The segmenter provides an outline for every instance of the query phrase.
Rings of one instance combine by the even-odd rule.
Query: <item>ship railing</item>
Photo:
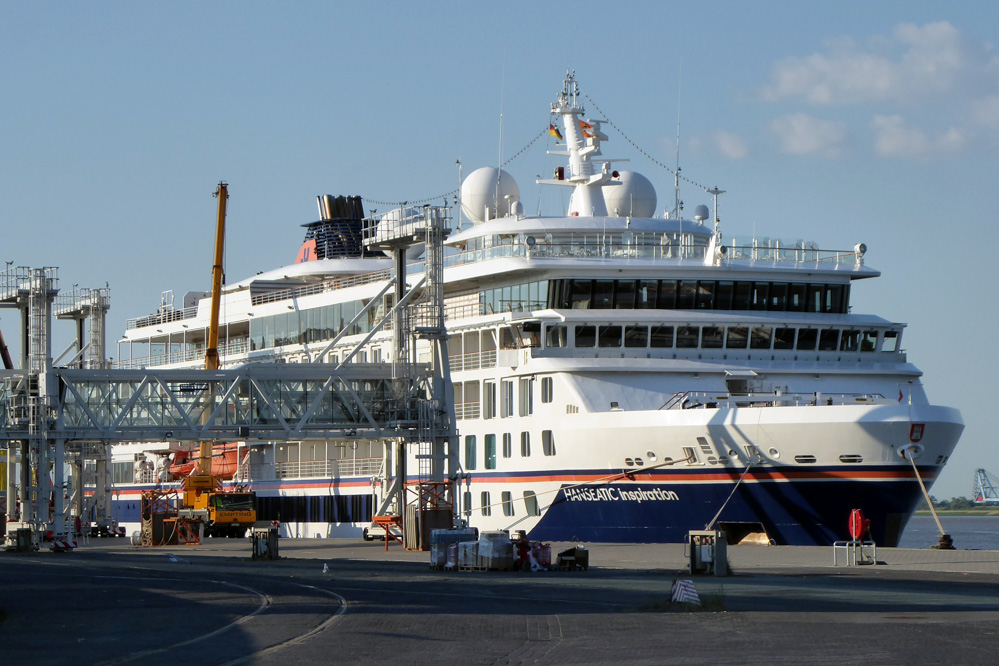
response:
[[[392,272],[388,268],[377,271],[330,279],[285,289],[279,289],[253,295],[250,300],[253,306],[269,303],[276,302],[339,290],[350,287],[364,285],[384,281],[391,278]]]
[[[250,474],[253,480],[258,481],[309,478],[336,478],[362,476],[374,476],[382,473],[383,459],[379,457],[366,458],[277,462],[272,464],[251,464],[250,469]]]
[[[166,365],[188,363],[205,359],[205,349],[196,347],[189,349],[114,361],[110,364],[112,369],[139,369]],[[220,346],[219,351],[220,357],[224,361],[227,356],[243,355],[249,351],[249,338],[241,338]]]
[[[480,403],[477,399],[476,401],[461,402],[455,404],[455,409],[456,419],[476,419],[480,417]]]
[[[159,325],[189,319],[195,318],[198,310],[198,306],[193,306],[181,309],[166,309],[159,312],[141,317],[126,319],[126,330],[141,328],[154,325]]]
[[[660,407],[660,410],[689,409],[704,409],[740,407],[823,406],[834,406],[891,404],[896,401],[887,398],[879,393],[828,393],[824,392],[804,393],[765,392],[734,393],[689,391],[676,393]]]
[[[488,247],[462,251],[445,257],[445,267],[455,267],[496,259],[520,257],[525,258],[611,258],[657,260],[687,260],[704,261],[708,250],[703,236],[684,235],[674,238],[651,234],[636,234],[632,240],[618,241],[607,241],[599,233],[565,241],[536,239],[532,246],[520,238],[511,238],[506,242],[500,242]],[[750,240],[748,245],[741,245],[734,239],[725,246],[725,259],[745,261],[802,265],[857,263],[857,253],[853,250],[821,250],[812,242],[760,238]]]
[[[487,351],[472,352],[460,354],[449,355],[449,363],[451,371],[458,371],[473,370],[496,367],[497,361],[497,350],[489,350]]]

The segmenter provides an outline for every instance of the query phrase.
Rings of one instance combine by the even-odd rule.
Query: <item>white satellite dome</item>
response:
[[[508,216],[516,211],[514,204],[520,200],[519,187],[511,175],[502,169],[491,167],[484,167],[474,171],[465,178],[461,188],[462,212],[475,223],[482,223],[487,217],[491,219]]]
[[[657,195],[654,187],[648,179],[639,173],[631,171],[621,171],[611,180],[622,183],[618,185],[607,184],[601,187],[608,212],[611,216],[627,216],[645,218],[651,218],[655,213],[657,202]]]

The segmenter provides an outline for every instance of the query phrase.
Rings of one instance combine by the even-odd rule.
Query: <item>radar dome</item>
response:
[[[613,216],[625,216],[649,218],[655,214],[657,199],[655,188],[649,180],[639,173],[631,171],[620,171],[617,176],[613,178],[611,182],[620,182],[620,185],[608,184],[604,185],[602,189],[608,213]]]
[[[701,205],[696,206],[694,214],[694,219],[699,222],[703,222],[705,220],[709,218],[710,212],[707,206],[703,204],[699,204]]]
[[[519,188],[512,176],[503,170],[493,167],[484,167],[474,171],[466,177],[461,187],[462,212],[475,223],[480,223],[486,220],[509,215],[514,212],[514,204],[520,200]]]

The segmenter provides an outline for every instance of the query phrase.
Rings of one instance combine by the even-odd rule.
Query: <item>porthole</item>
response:
[[[863,456],[856,454],[845,454],[839,456],[840,461],[844,463],[859,463],[863,462]]]
[[[634,462],[632,458],[626,458],[625,461],[625,465],[629,467],[634,466]]]
[[[728,457],[731,458],[737,458],[738,456],[737,452],[734,450],[729,450],[728,453]]]
[[[813,455],[796,455],[794,459],[797,463],[806,464],[811,464],[816,462],[816,457]]]
[[[709,456],[707,460],[708,460],[708,463],[714,465],[719,463],[717,462],[719,462],[717,458],[713,456]]]
[[[634,460],[635,465],[638,466],[643,466],[644,462],[642,458],[636,457]]]
[[[657,455],[652,451],[647,451],[646,456],[650,462],[654,463],[657,459]]]
[[[769,453],[773,458],[778,459],[780,458],[780,451],[776,448],[772,447],[769,449]]]

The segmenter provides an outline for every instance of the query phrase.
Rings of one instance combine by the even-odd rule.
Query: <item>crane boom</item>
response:
[[[228,195],[226,182],[220,182],[214,196],[218,197],[218,207],[214,259],[212,274],[211,308],[206,349],[205,366],[207,370],[217,370],[220,366],[218,348],[221,292],[223,278],[223,264],[226,210]]]

